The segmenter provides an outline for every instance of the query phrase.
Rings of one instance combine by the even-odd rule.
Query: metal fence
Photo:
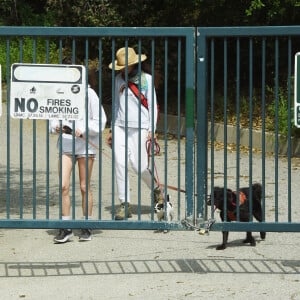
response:
[[[298,132],[293,125],[293,65],[295,53],[299,51],[300,26],[289,27],[189,28],[51,28],[29,27],[0,27],[0,34],[3,98],[0,128],[4,134],[0,147],[1,160],[0,197],[0,227],[31,228],[65,228],[162,229],[200,229],[208,218],[216,221],[211,230],[254,231],[299,231],[299,189]],[[82,64],[88,69],[92,66],[98,69],[96,91],[107,114],[109,127],[112,105],[114,74],[107,66],[114,58],[118,47],[133,47],[140,53],[146,53],[154,75],[161,111],[158,129],[158,134],[161,151],[159,156],[151,156],[152,167],[156,166],[160,179],[175,208],[175,217],[172,222],[157,222],[153,207],[153,193],[144,186],[139,177],[130,176],[133,199],[133,218],[120,222],[114,220],[114,212],[117,205],[117,194],[114,178],[114,161],[109,148],[105,144],[106,129],[101,135],[96,163],[93,170],[92,187],[94,195],[93,220],[88,220],[81,214],[81,198],[78,182],[76,165],[73,170],[71,194],[72,218],[66,226],[62,219],[61,181],[58,170],[58,161],[61,154],[56,147],[57,137],[48,133],[48,121],[40,120],[15,119],[10,117],[10,68],[13,63],[32,63],[61,64],[67,56],[73,63]],[[249,222],[240,222],[238,205],[236,222],[221,222],[213,206],[207,206],[207,199],[216,186],[235,191],[251,186],[256,182],[262,183],[263,221],[258,223],[252,216]],[[250,210],[254,209],[250,200]]]
[[[194,214],[194,81],[194,28],[52,28],[30,27],[0,27],[0,33],[3,97],[1,122],[2,140],[0,147],[1,158],[0,201],[0,227],[31,228],[105,228],[134,229],[155,229],[182,228],[181,220]],[[60,146],[56,147],[58,135],[49,134],[49,120],[11,118],[10,101],[10,89],[11,67],[12,63],[61,64],[66,60],[73,64],[84,65],[87,70],[93,68],[98,70],[95,89],[107,115],[109,128],[113,101],[115,72],[108,69],[108,64],[115,59],[116,50],[121,47],[134,47],[139,55],[146,52],[157,90],[158,99],[161,109],[158,130],[158,136],[161,150],[160,155],[150,157],[152,168],[156,168],[161,182],[165,187],[164,193],[171,197],[175,210],[175,217],[172,222],[157,221],[153,206],[153,193],[145,187],[138,176],[131,176],[130,171],[133,217],[122,222],[114,220],[115,210],[119,204],[114,177],[114,161],[110,148],[104,143],[108,128],[101,134],[96,162],[93,167],[92,188],[94,199],[92,220],[87,220],[87,216],[82,215],[77,165],[73,166],[71,180],[71,220],[66,223],[62,219],[62,186],[60,162],[62,153]],[[89,200],[87,195],[84,205],[88,208]]]
[[[251,214],[255,203],[250,201],[250,222],[240,222],[240,205],[235,210],[237,221],[231,223],[228,216],[228,209],[224,206],[225,222],[218,222],[213,229],[244,231],[299,231],[299,184],[298,159],[299,131],[295,129],[293,118],[293,92],[294,56],[299,50],[300,27],[239,27],[234,28],[197,28],[197,43],[198,47],[197,60],[197,94],[198,98],[197,117],[197,170],[198,216],[219,217],[214,208],[206,206],[205,194],[213,194],[216,186],[238,192],[244,187],[248,187],[257,182],[262,184],[262,199],[263,219],[260,224]],[[227,195],[225,191],[225,201],[230,201]],[[255,193],[250,188],[250,197]]]

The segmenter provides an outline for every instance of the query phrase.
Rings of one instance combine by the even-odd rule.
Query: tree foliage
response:
[[[104,0],[41,0],[37,1],[27,0],[2,0],[0,10],[0,24],[4,26],[70,26],[75,27],[80,26],[84,27],[95,26],[112,26],[116,27],[123,26],[151,26],[155,27],[168,26],[226,26],[297,25],[300,17],[300,0],[243,0],[239,1],[233,0],[188,0],[184,1],[180,0]]]

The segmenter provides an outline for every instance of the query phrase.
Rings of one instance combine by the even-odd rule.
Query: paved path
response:
[[[268,233],[266,241],[260,241],[257,234],[258,242],[256,248],[241,244],[245,233],[231,233],[229,247],[224,251],[216,251],[215,247],[221,240],[221,233],[215,232],[203,236],[194,231],[155,233],[151,231],[113,231],[109,230],[95,231],[92,242],[79,242],[76,235],[71,242],[57,246],[51,242],[54,234],[54,230],[10,230],[0,229],[0,247],[1,251],[0,268],[0,299],[135,299],[276,299],[300,299],[300,266],[299,251],[300,243],[299,234],[289,233]]]

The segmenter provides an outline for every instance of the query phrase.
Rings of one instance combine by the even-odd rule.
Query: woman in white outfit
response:
[[[115,220],[121,220],[132,217],[132,213],[130,205],[130,192],[129,177],[125,168],[126,162],[125,156],[126,152],[125,146],[127,137],[127,149],[128,159],[134,171],[138,173],[139,169],[138,165],[140,157],[140,176],[150,189],[152,185],[152,176],[148,168],[148,155],[146,149],[146,141],[152,137],[152,130],[156,131],[157,112],[157,104],[156,93],[152,81],[152,76],[148,73],[144,71],[143,64],[141,66],[141,73],[138,72],[138,65],[139,59],[143,62],[147,57],[143,54],[138,56],[133,48],[128,47],[119,49],[116,54],[116,60],[109,65],[109,68],[120,72],[115,78],[115,91],[114,112],[112,122],[114,137],[114,153],[116,182],[118,191],[118,195],[121,205],[115,216]],[[141,100],[134,94],[125,81],[125,77],[137,86],[148,101],[148,108],[141,104]],[[111,130],[107,137],[107,142],[111,147],[112,141],[112,135]],[[139,132],[141,136],[141,150],[139,154]],[[125,189],[126,185],[124,180],[127,180],[127,193]],[[141,114],[141,119],[139,123],[139,111]],[[128,55],[126,60],[126,52]],[[126,61],[128,67],[126,68]],[[128,72],[126,77],[126,70]]]
[[[62,170],[62,220],[71,220],[70,185],[70,180],[72,169],[73,156],[72,153],[73,138],[71,130],[74,122],[75,122],[75,151],[74,149],[75,160],[78,164],[80,186],[82,201],[82,209],[84,219],[86,214],[86,192],[88,192],[88,219],[92,218],[93,200],[93,196],[90,187],[90,183],[94,161],[96,156],[97,149],[91,145],[98,145],[99,141],[99,136],[100,130],[104,130],[107,120],[105,112],[102,106],[99,107],[99,99],[95,91],[89,86],[88,87],[88,164],[88,184],[86,184],[86,128],[86,122],[85,117],[82,119],[74,121],[70,121],[66,120],[62,121],[62,133],[61,138],[58,139],[57,146],[59,148],[62,142],[62,154],[61,158]],[[66,243],[73,235],[72,230],[68,229],[60,229],[58,235],[53,239],[57,243]],[[50,132],[53,133],[59,134],[61,129],[59,120],[50,120]],[[87,229],[82,229],[79,238],[80,241],[86,241],[91,240],[91,230]],[[99,127],[99,109],[101,110],[101,124]]]

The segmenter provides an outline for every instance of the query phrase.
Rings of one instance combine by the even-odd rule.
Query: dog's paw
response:
[[[248,237],[242,242],[244,243],[248,243],[252,246],[256,246],[256,242],[254,238],[252,237]]]
[[[260,236],[263,241],[266,237],[266,232],[260,232]]]

